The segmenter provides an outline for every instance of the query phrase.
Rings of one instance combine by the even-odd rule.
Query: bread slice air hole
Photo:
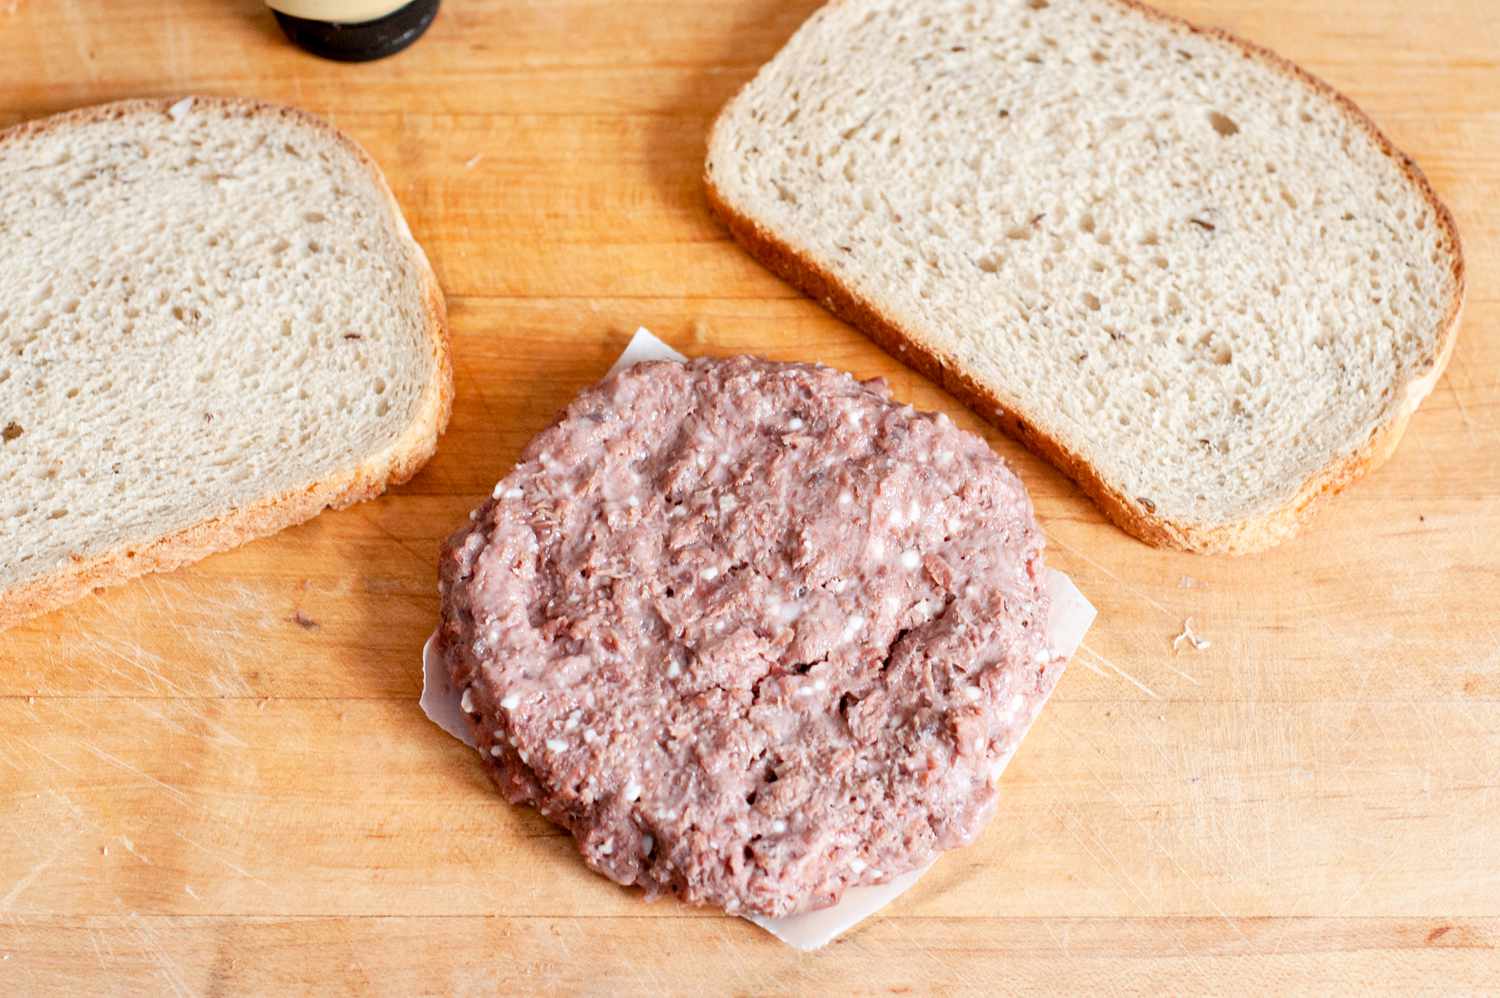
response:
[[[1231,118],[1217,111],[1211,111],[1209,115],[1209,120],[1212,127],[1219,136],[1227,138],[1238,134],[1240,130],[1238,124]]]

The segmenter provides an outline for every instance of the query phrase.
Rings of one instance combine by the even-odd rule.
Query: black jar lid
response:
[[[408,47],[424,33],[437,14],[440,0],[413,0],[387,15],[370,21],[354,23],[337,23],[297,17],[273,9],[273,13],[286,36],[301,48],[327,59],[349,62],[371,61],[392,55]]]

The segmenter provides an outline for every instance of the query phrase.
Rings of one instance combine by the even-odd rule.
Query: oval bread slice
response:
[[[411,477],[432,453],[449,416],[452,388],[444,303],[437,282],[376,165],[357,145],[320,119],[290,108],[242,100],[197,97],[112,103],[30,122],[0,133],[0,349],[0,629],[67,602],[93,589],[185,563],[362,499]]]
[[[1075,478],[1116,524],[1150,543],[1208,552],[1247,552],[1289,537],[1315,499],[1345,486],[1391,454],[1409,416],[1438,378],[1452,347],[1464,296],[1464,265],[1454,222],[1418,169],[1347,98],[1269,51],[1122,0],[840,0],[820,10],[719,116],[710,140],[706,174],[711,203],[751,253]]]

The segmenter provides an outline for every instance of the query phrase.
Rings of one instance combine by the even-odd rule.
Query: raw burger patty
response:
[[[496,782],[511,802],[532,804],[573,833],[588,864],[616,881],[737,912],[777,916],[835,903],[850,886],[888,880],[974,838],[994,807],[993,776],[1062,671],[1046,646],[1040,534],[1024,486],[979,436],[889,400],[884,382],[861,382],[829,368],[742,358],[639,364],[585,391],[526,448],[520,462],[445,549],[441,566],[444,656]]]

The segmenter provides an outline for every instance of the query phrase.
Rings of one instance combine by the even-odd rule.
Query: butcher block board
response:
[[[1110,527],[1070,483],[752,262],[709,216],[699,178],[712,115],[817,5],[811,0],[448,0],[428,37],[395,59],[359,67],[325,63],[287,46],[255,0],[14,0],[0,4],[0,124],[136,94],[231,93],[293,103],[334,119],[381,162],[449,297],[458,396],[451,427],[427,470],[393,493],[182,570],[109,591],[0,636],[0,994],[54,993],[991,994],[1036,991],[1211,993],[1482,991],[1500,984],[1500,236],[1500,18],[1487,0],[1414,6],[1401,0],[1170,0],[1168,9],[1270,45],[1351,94],[1425,168],[1467,241],[1472,296],[1451,365],[1388,465],[1323,510],[1294,543],[1249,559],[1206,558],[1150,549]],[[585,870],[564,834],[493,792],[472,753],[428,723],[417,708],[422,644],[437,619],[437,547],[573,392],[597,378],[643,323],[684,353],[814,360],[889,379],[897,397],[983,431],[1031,487],[1054,565],[1069,573],[1101,611],[1093,632],[1003,780],[1001,809],[977,845],[945,857],[908,895],[822,952],[799,954],[744,921],[666,901],[651,904]],[[1187,617],[1212,647],[1171,651]]]

